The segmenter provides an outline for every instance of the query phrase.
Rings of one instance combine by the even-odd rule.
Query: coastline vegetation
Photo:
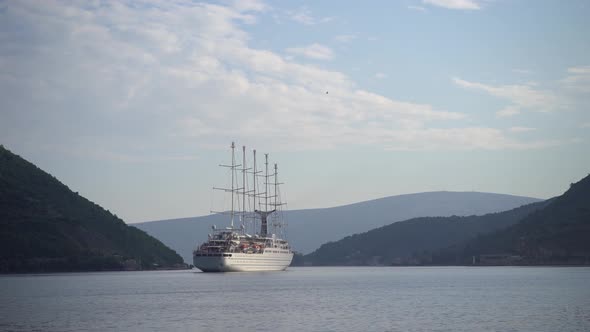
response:
[[[71,271],[135,270],[169,268],[181,268],[185,266],[181,257],[163,244],[143,231],[128,225],[116,215],[72,191],[54,177],[0,145],[0,272],[48,272]]]

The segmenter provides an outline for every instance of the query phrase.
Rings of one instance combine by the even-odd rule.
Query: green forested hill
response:
[[[463,246],[449,248],[438,253],[436,260],[442,263],[465,263],[471,261],[473,257],[498,254],[514,256],[508,264],[590,264],[590,175],[575,184],[571,184],[570,189],[560,196],[554,199],[543,209],[528,216],[518,223],[502,230],[473,239]]]
[[[432,264],[431,252],[467,241],[481,234],[489,233],[509,226],[516,223],[531,213],[544,207],[548,202],[537,202],[504,212],[488,214],[482,216],[423,217],[395,223],[366,232],[346,237],[339,241],[326,243],[314,252],[304,257],[304,263],[315,265],[363,265],[382,264],[386,265],[397,264]]]
[[[74,192],[55,178],[19,156],[12,153],[0,145],[0,272],[113,270],[124,269],[147,269],[177,266],[183,263],[182,258],[175,252],[141,230],[127,225],[118,217]]]

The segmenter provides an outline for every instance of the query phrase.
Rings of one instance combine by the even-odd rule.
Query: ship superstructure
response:
[[[219,165],[228,169],[231,174],[231,188],[212,188],[228,194],[231,198],[229,210],[218,212],[229,216],[230,226],[223,228],[212,227],[212,232],[205,243],[199,244],[193,254],[193,263],[195,267],[205,272],[277,271],[286,269],[290,264],[293,257],[293,253],[285,237],[286,223],[284,219],[283,207],[285,203],[281,202],[278,178],[278,165],[274,164],[273,173],[269,174],[268,154],[265,154],[265,172],[257,171],[256,158],[256,150],[253,150],[253,168],[246,168],[246,148],[242,147],[242,164],[236,164],[235,155],[235,145],[232,141],[231,148],[232,159],[230,165]],[[262,178],[263,190],[257,185]],[[248,182],[248,175],[252,175],[252,182]]]

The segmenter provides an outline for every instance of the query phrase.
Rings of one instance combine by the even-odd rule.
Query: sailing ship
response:
[[[242,146],[242,164],[236,164],[235,151],[235,142],[231,143],[231,164],[221,166],[229,169],[231,176],[231,188],[212,188],[221,191],[231,196],[229,211],[213,212],[229,215],[230,226],[223,228],[212,227],[212,233],[208,235],[208,240],[197,247],[193,254],[193,265],[204,272],[283,271],[291,264],[293,256],[289,243],[285,238],[286,223],[284,219],[284,202],[281,202],[278,178],[278,165],[274,163],[274,172],[269,174],[268,154],[265,154],[265,172],[257,171],[256,158],[256,150],[253,150],[253,168],[246,168],[246,147]],[[256,191],[259,178],[263,180],[264,189]],[[246,175],[251,173],[253,181],[250,186]],[[239,172],[243,177],[239,184]]]

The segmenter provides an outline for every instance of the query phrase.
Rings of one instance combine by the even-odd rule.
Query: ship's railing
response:
[[[194,256],[201,257],[222,257],[231,257],[231,253],[208,253],[196,252],[195,251]]]
[[[258,252],[254,252],[234,251],[226,251],[218,252],[208,251],[196,250],[194,253],[195,256],[210,256],[219,257],[223,256],[228,257],[225,255],[238,254],[259,255],[263,253],[262,251]]]
[[[194,251],[195,255],[197,253],[201,253],[205,254],[210,253],[235,253],[254,254],[261,254],[265,251],[263,250],[246,250],[234,249],[220,250],[216,248],[212,250],[207,250],[210,248],[205,248],[201,249],[198,249]]]
[[[230,240],[223,241],[215,240],[209,240],[209,241],[196,246],[192,253],[200,253],[204,254],[215,253],[235,253],[258,254],[262,254],[267,249],[278,249],[289,250],[291,249],[289,245],[285,243],[270,243],[259,241],[241,241],[239,244],[235,243]]]
[[[250,254],[263,253],[266,247],[258,245],[245,245],[235,246],[228,243],[221,245],[214,244],[210,243],[205,243],[195,249],[194,253],[200,252],[201,253],[216,253],[220,252],[235,253],[246,253]]]

